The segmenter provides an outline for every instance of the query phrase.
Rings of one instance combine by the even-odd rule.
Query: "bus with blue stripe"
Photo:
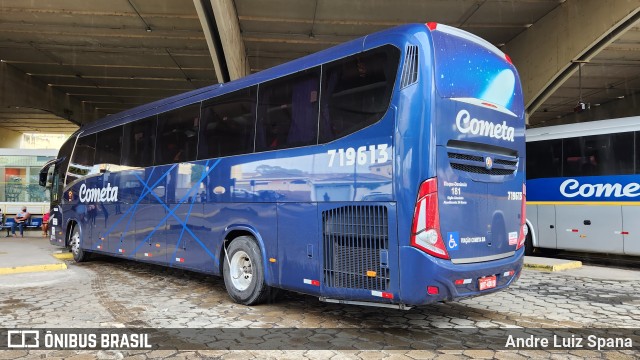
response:
[[[640,135],[640,117],[621,118],[527,129],[527,151],[529,155],[527,166],[527,185],[528,189],[527,210],[529,232],[526,241],[526,252],[532,254],[535,248],[557,249],[571,251],[636,256],[640,255],[640,224],[637,220],[640,215],[640,160],[638,156]]]
[[[84,126],[63,145],[57,158],[42,169],[41,180],[52,186],[52,244],[69,247],[79,262],[94,252],[222,276],[231,299],[248,306],[267,300],[276,288],[317,296],[323,301],[404,308],[501,290],[520,276],[524,250],[524,194],[525,128],[522,92],[517,71],[508,56],[482,38],[439,23],[405,25],[379,32],[231,82],[210,86],[134,108]]]

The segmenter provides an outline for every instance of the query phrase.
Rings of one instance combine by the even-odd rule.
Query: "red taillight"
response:
[[[526,215],[526,184],[523,183],[522,190],[521,210],[520,227],[519,233],[518,242],[516,249],[517,250],[524,246],[526,235],[525,237]]]
[[[432,31],[436,30],[438,24],[435,22],[428,22],[427,21],[426,26]]]
[[[505,55],[505,59],[508,63],[512,65],[513,64],[511,59],[507,54],[503,54]]]
[[[411,245],[424,251],[433,256],[444,259],[450,259],[440,234],[437,186],[437,178],[432,178],[422,183],[419,190],[419,194],[414,213],[411,240]]]
[[[436,286],[428,286],[427,289],[427,293],[430,295],[438,295],[439,293],[439,288]]]

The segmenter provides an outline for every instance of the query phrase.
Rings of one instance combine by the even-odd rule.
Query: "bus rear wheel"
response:
[[[534,252],[535,248],[533,247],[532,236],[532,235],[530,228],[525,238],[525,246],[524,244],[525,250],[525,256],[530,256],[534,254]]]
[[[81,246],[81,239],[80,228],[76,224],[73,228],[71,237],[69,242],[69,246],[73,256],[75,262],[83,262],[88,260],[89,254],[84,251]]]
[[[269,297],[270,288],[265,284],[264,277],[264,269],[262,259],[261,251],[254,238],[249,236],[240,236],[233,240],[226,250],[225,255],[223,269],[223,275],[226,289],[231,298],[238,303],[246,305],[254,305],[265,301]]]

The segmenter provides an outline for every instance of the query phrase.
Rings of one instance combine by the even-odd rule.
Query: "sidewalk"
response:
[[[63,270],[67,268],[66,264],[61,260],[54,258],[53,254],[61,251],[66,252],[65,249],[49,244],[48,239],[41,236],[41,231],[25,231],[25,237],[7,237],[4,231],[0,237],[0,276],[4,275],[29,272],[34,272]]]
[[[640,270],[636,269],[621,269],[604,265],[600,266],[582,265],[581,261],[530,256],[525,256],[524,263],[524,268],[539,271],[552,271],[562,275],[587,278],[601,280],[626,281],[630,280],[635,281],[640,281]]]

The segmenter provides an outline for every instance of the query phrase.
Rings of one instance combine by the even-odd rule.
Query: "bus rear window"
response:
[[[469,98],[483,100],[503,107],[519,117],[523,115],[522,89],[519,85],[519,78],[514,66],[507,61],[502,53],[496,48],[490,48],[479,42],[474,41],[473,37],[465,38],[442,31],[433,31],[432,36],[434,44],[435,79],[437,91],[440,96],[446,98]]]

